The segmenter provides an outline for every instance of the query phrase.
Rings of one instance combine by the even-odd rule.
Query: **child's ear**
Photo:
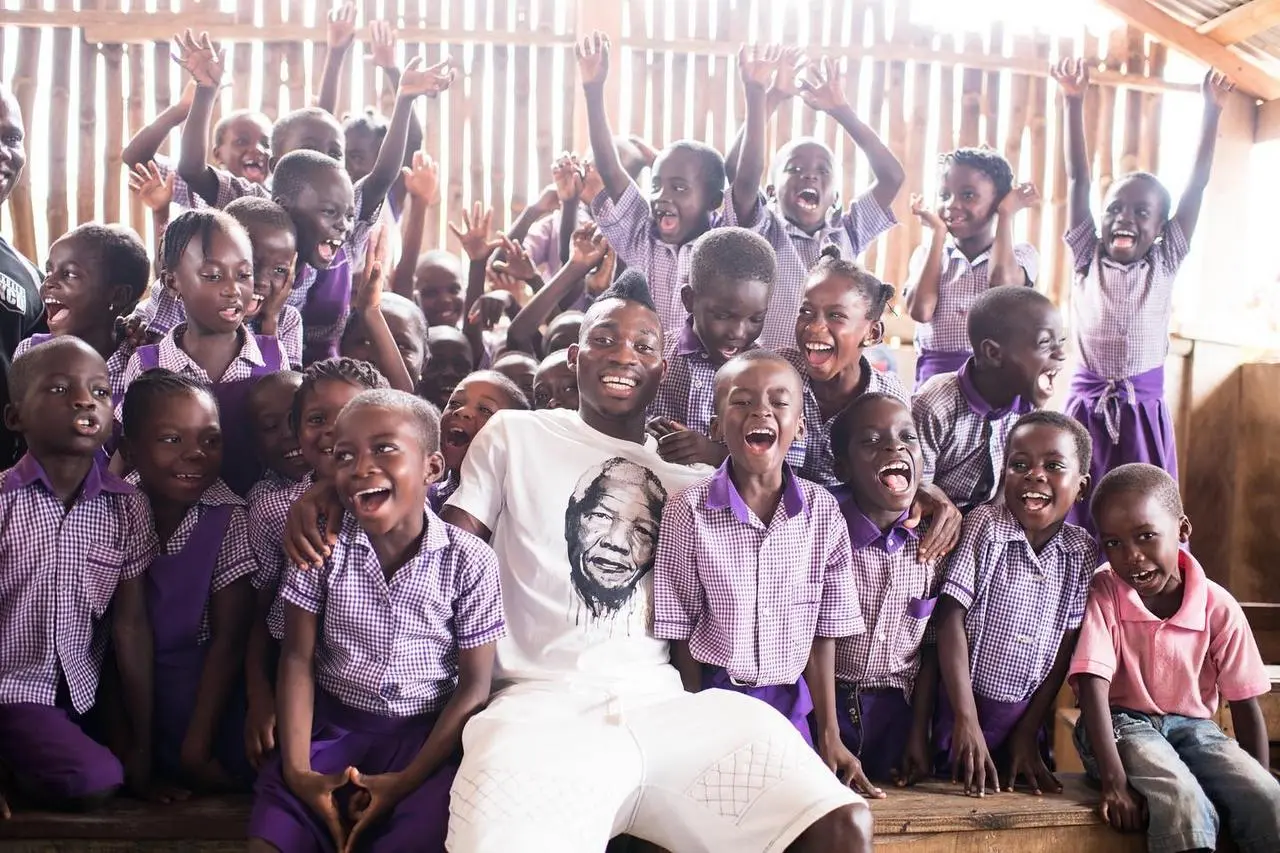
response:
[[[1089,487],[1091,482],[1091,478],[1089,474],[1084,474],[1081,479],[1075,501],[1082,503],[1086,500],[1089,491]]]
[[[717,191],[710,194],[708,201],[707,212],[712,213],[720,209],[724,201],[724,195],[723,191]]]
[[[571,343],[566,350],[566,363],[569,369],[574,372],[576,379],[577,359],[580,348],[579,343]]]
[[[1184,544],[1188,543],[1192,532],[1192,526],[1189,518],[1184,515],[1179,522],[1179,539],[1180,543]]]
[[[428,455],[425,461],[424,468],[424,485],[428,486],[440,479],[444,472],[445,468],[445,463],[442,455],[438,450]]]
[[[977,351],[983,360],[998,368],[1003,365],[1003,356],[1002,347],[1000,343],[991,339],[987,338],[981,341]]]
[[[181,295],[177,288],[176,277],[172,272],[166,270],[161,272],[161,280],[165,288],[171,291],[176,297],[180,299]]]
[[[3,421],[5,426],[10,432],[19,433],[23,432],[19,409],[17,405],[13,403],[9,403],[5,405],[3,412]]]
[[[711,415],[711,421],[707,426],[707,433],[716,444],[724,444],[724,428],[720,423],[720,415]]]
[[[806,433],[806,428],[804,419],[802,417],[798,419],[795,439],[803,439]]]
[[[130,287],[126,285],[116,285],[111,287],[109,292],[110,296],[109,309],[113,312],[119,312],[130,306],[132,293]]]
[[[882,342],[884,331],[884,323],[878,320],[871,325],[868,331],[867,335],[860,346],[864,349],[876,346]]]
[[[686,311],[692,314],[693,312],[694,293],[691,285],[686,284],[681,287],[680,293],[680,297],[682,304]]]

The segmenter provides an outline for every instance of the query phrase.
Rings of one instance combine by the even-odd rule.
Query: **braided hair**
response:
[[[305,399],[319,383],[326,381],[340,381],[356,387],[372,390],[390,388],[389,383],[381,373],[370,363],[346,357],[336,357],[315,362],[305,368],[302,373],[302,381],[294,397],[290,415],[290,424],[295,433],[299,430]]]
[[[833,276],[839,276],[848,280],[852,288],[858,291],[868,302],[868,311],[865,319],[875,322],[880,320],[886,307],[893,300],[896,290],[892,285],[883,282],[856,262],[843,259],[839,246],[830,243],[822,250],[816,263],[809,273],[809,282]]]
[[[122,421],[124,436],[134,439],[140,432],[144,423],[151,419],[158,401],[183,394],[206,397],[216,407],[216,402],[210,389],[205,385],[184,375],[162,368],[154,368],[144,372],[130,383],[122,403]]]

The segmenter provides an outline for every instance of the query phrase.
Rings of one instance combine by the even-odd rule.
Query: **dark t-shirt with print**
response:
[[[43,327],[43,310],[39,290],[41,277],[36,267],[19,254],[7,240],[0,236],[0,406],[9,403],[8,376],[14,352],[20,341]],[[0,421],[0,470],[10,468],[23,452],[22,436],[9,432]]]

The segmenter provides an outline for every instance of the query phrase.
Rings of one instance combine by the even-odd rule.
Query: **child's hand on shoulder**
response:
[[[224,72],[222,51],[214,46],[207,32],[201,33],[197,39],[189,28],[175,38],[179,54],[174,58],[191,76],[197,85],[202,88],[219,88],[222,84]]]
[[[910,207],[911,213],[919,218],[924,226],[935,232],[941,233],[946,230],[946,225],[936,211],[927,205],[922,194],[911,194],[910,199]]]
[[[175,173],[171,171],[163,177],[155,160],[145,164],[139,163],[128,173],[128,182],[129,188],[147,208],[155,212],[167,211],[173,196],[175,181]]]
[[[439,165],[433,158],[421,151],[417,151],[413,154],[411,167],[403,167],[402,172],[405,188],[410,195],[427,205],[436,205],[440,202],[439,185]]]
[[[1231,94],[1235,88],[1235,84],[1228,79],[1226,75],[1211,68],[1206,74],[1202,83],[1202,93],[1206,106],[1220,111],[1225,108]]]
[[[849,751],[842,741],[837,731],[826,734],[818,738],[817,749],[819,755],[827,766],[841,782],[864,796],[875,799],[886,798],[883,790],[873,784],[866,775],[858,758]]]
[[[1089,85],[1089,76],[1088,65],[1083,59],[1075,58],[1064,58],[1051,68],[1050,74],[1055,81],[1062,90],[1064,97],[1070,99],[1083,98]]]
[[[461,243],[470,260],[475,261],[483,261],[501,245],[501,239],[489,237],[493,213],[491,209],[485,209],[480,202],[474,202],[470,214],[464,210],[462,214],[463,224],[461,229],[454,223],[448,223],[449,230]]]
[[[385,21],[375,21],[370,24],[370,39],[369,48],[372,60],[375,66],[384,69],[397,69],[396,50],[397,36],[391,24]]]
[[[596,30],[574,47],[583,86],[603,85],[608,75],[610,44],[608,36]]]
[[[1126,779],[1115,785],[1104,785],[1098,810],[1101,817],[1115,829],[1122,832],[1138,832],[1144,829],[1148,820],[1148,812],[1145,799],[1142,795],[1131,787]]]
[[[828,113],[838,109],[850,107],[844,88],[844,78],[837,65],[830,57],[824,55],[816,65],[811,65],[806,72],[806,78],[801,81],[801,97],[811,109]]]
[[[745,88],[763,90],[771,84],[778,70],[782,55],[782,48],[775,44],[760,45],[754,44],[748,45],[742,44],[738,52],[738,62],[740,78]]]
[[[345,51],[350,47],[355,37],[356,8],[353,2],[343,2],[328,13],[326,33],[327,46],[331,50]]]
[[[1011,216],[1022,210],[1038,205],[1042,199],[1038,189],[1033,183],[1025,182],[1023,183],[1015,184],[1000,202],[997,208],[998,215],[1005,216]]]
[[[505,259],[493,261],[492,268],[495,273],[509,276],[520,282],[527,282],[538,277],[539,273],[522,245],[511,240],[504,234],[499,236]]]
[[[579,226],[572,234],[570,262],[593,268],[600,264],[609,248],[607,241],[594,222],[588,221]]]
[[[565,150],[552,166],[552,174],[558,202],[563,203],[580,196],[583,188],[583,168],[577,157]]]
[[[421,56],[411,59],[402,72],[397,97],[402,98],[415,98],[423,95],[434,97],[449,88],[454,79],[454,71],[449,57],[428,67]]]
[[[688,465],[701,464],[719,466],[728,455],[725,447],[704,435],[670,419],[656,419],[650,422],[651,429],[656,433],[660,433],[658,439],[658,453],[668,463]]]

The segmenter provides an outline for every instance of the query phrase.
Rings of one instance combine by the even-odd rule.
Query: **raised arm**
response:
[[[905,292],[905,302],[908,313],[912,320],[919,323],[931,322],[938,302],[946,228],[945,224],[936,211],[927,206],[922,195],[913,194],[910,200],[912,213],[919,218],[930,235],[930,241],[923,264],[909,271]]]
[[[1210,70],[1206,75],[1202,84],[1204,103],[1201,132],[1191,177],[1179,201],[1174,217],[1189,242],[1197,225],[1205,189],[1209,181],[1216,144],[1220,116],[1235,86],[1221,73]]]
[[[479,359],[484,350],[481,324],[472,318],[472,307],[484,296],[488,258],[501,244],[501,238],[491,238],[490,232],[493,211],[484,209],[480,202],[474,202],[470,215],[464,210],[462,214],[464,231],[454,223],[449,223],[448,228],[460,242],[469,259],[468,278],[463,307],[463,332],[470,344],[475,358]]]
[[[207,164],[211,120],[214,103],[223,79],[222,53],[213,46],[207,33],[202,33],[198,41],[188,29],[176,40],[179,53],[178,61],[189,73],[197,86],[187,120],[182,131],[177,172],[191,190],[211,204],[217,201],[218,182],[215,170]]]
[[[1085,137],[1083,104],[1088,85],[1088,67],[1082,59],[1064,59],[1051,69],[1051,74],[1062,90],[1064,101],[1066,164],[1068,183],[1068,229],[1074,228],[1086,220],[1089,215],[1091,184],[1088,149]]]
[[[347,55],[354,40],[356,12],[353,2],[345,2],[329,12],[327,23],[327,49],[322,74],[320,89],[316,105],[332,114],[336,113],[341,77]]]
[[[169,208],[173,196],[175,175],[171,170],[163,179],[159,168],[153,160],[148,163],[135,165],[128,174],[128,184],[130,189],[152,213],[153,231],[156,246],[159,246],[169,219]]]
[[[154,158],[172,130],[180,126],[188,117],[196,91],[196,83],[192,80],[184,87],[179,101],[169,106],[131,138],[122,151],[122,160],[126,168],[132,168],[147,163]]]
[[[765,148],[766,126],[769,114],[767,88],[778,69],[782,55],[781,48],[776,45],[742,45],[738,53],[739,74],[743,84],[746,101],[746,121],[743,140],[732,185],[732,199],[738,223],[749,223],[753,220],[758,199],[760,183],[765,169]]]
[[[1022,183],[1014,186],[999,203],[997,210],[995,238],[991,250],[989,264],[989,286],[1015,285],[1019,287],[1028,283],[1026,273],[1019,264],[1014,254],[1013,221],[1019,211],[1040,204],[1040,193],[1033,183]]]
[[[808,61],[799,47],[787,47],[782,49],[780,64],[766,96],[766,121],[785,103],[799,94],[801,74]],[[731,186],[734,184],[747,129],[745,121],[738,131],[726,156],[726,176]]]
[[[427,208],[439,203],[439,178],[438,163],[419,150],[413,154],[412,166],[403,169],[403,179],[408,199],[408,205],[402,230],[401,256],[392,276],[392,291],[412,300],[416,268],[421,250]]]
[[[608,73],[610,45],[608,37],[595,30],[575,48],[586,104],[590,139],[594,163],[612,200],[616,202],[633,182],[622,166],[613,140],[613,136],[606,110],[604,88]]]
[[[397,36],[391,24],[385,21],[375,21],[370,24],[370,41],[369,48],[374,64],[383,71],[392,89],[398,91],[401,78],[401,71],[397,63],[396,52]],[[423,144],[424,119],[414,104],[412,110],[408,134],[406,155],[419,150]],[[406,192],[403,174],[396,178],[389,193],[398,203],[403,202]],[[411,165],[407,155],[403,164],[406,168]]]
[[[515,317],[508,328],[507,338],[508,346],[534,354],[533,342],[538,330],[563,302],[568,295],[583,284],[586,273],[603,259],[608,245],[593,223],[586,223],[573,233],[573,247],[569,261],[560,269],[547,285],[537,292]]]

